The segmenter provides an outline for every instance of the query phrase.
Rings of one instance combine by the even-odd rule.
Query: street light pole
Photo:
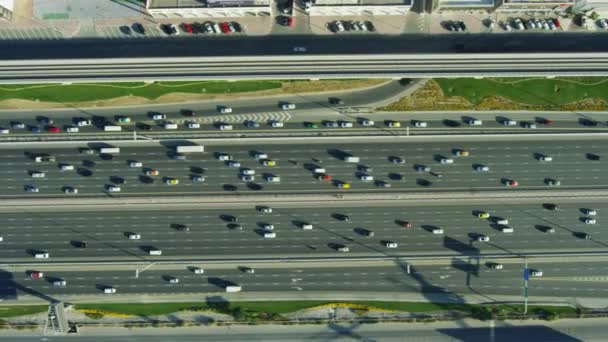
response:
[[[527,314],[528,298],[528,284],[529,274],[527,262],[526,258],[524,256],[524,315]]]

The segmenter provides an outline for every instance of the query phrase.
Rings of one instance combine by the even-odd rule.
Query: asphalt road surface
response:
[[[306,47],[306,54],[321,55],[398,54],[433,53],[524,53],[557,52],[569,53],[576,52],[590,52],[597,53],[606,51],[608,44],[608,36],[594,33],[580,33],[570,34],[561,32],[552,34],[547,33],[477,34],[407,34],[396,36],[377,35],[373,37],[369,35],[328,36],[294,35],[279,36],[206,38],[194,37],[168,39],[164,38],[139,40],[127,39],[73,39],[57,41],[48,41],[4,40],[0,42],[0,60],[60,59],[81,58],[119,58],[225,56],[272,56],[297,55],[302,53],[294,51],[294,47]]]
[[[119,298],[135,295],[200,294],[223,293],[226,285],[240,285],[245,292],[341,292],[388,292],[432,294],[441,293],[451,293],[457,296],[474,294],[483,296],[506,295],[516,296],[520,294],[523,284],[523,263],[506,263],[501,270],[491,269],[488,264],[455,263],[447,266],[412,266],[408,275],[405,264],[396,264],[392,266],[320,266],[313,264],[305,267],[285,265],[279,268],[254,267],[255,274],[247,273],[237,267],[226,269],[205,269],[205,274],[194,274],[187,265],[181,269],[159,270],[152,267],[140,273],[137,279],[133,271],[114,271],[83,268],[77,271],[47,271],[43,266],[31,269],[44,272],[44,279],[30,279],[29,271],[14,273],[0,272],[0,293],[5,299],[18,297],[25,294],[41,294],[64,300],[82,295],[103,295],[103,288],[114,287]],[[543,270],[543,277],[531,277],[529,283],[529,295],[533,302],[535,296],[550,297],[570,297],[605,298],[608,293],[608,286],[605,281],[608,276],[608,267],[604,261],[540,263],[532,261],[528,264],[529,270]],[[58,279],[66,280],[66,286],[54,286],[52,282]],[[179,283],[169,283],[171,278],[177,278]],[[203,268],[204,264],[193,264]]]
[[[170,148],[122,148],[120,154],[115,156],[79,153],[78,149],[49,149],[5,150],[0,157],[0,191],[4,197],[19,196],[105,196],[109,185],[119,185],[122,191],[108,194],[112,196],[137,195],[168,195],[233,193],[312,193],[353,191],[448,190],[547,189],[549,181],[559,181],[563,189],[605,188],[606,161],[600,158],[607,145],[604,139],[588,139],[580,141],[551,139],[531,143],[521,139],[511,142],[470,142],[341,144],[314,142],[305,144],[229,146],[207,146],[205,153],[187,155],[187,160],[173,160]],[[31,156],[46,152],[56,157],[56,163],[36,163]],[[267,153],[269,159],[276,161],[276,166],[264,166],[252,156],[257,152]],[[230,154],[241,167],[228,167],[227,162],[217,160],[217,153]],[[244,167],[256,170],[254,181],[243,181],[240,176]],[[323,168],[333,180],[318,180],[315,168]],[[455,149],[463,149],[471,152],[469,157],[453,157]],[[61,191],[66,187],[75,187],[80,192],[76,195],[66,195]],[[360,163],[347,163],[342,159],[349,154],[360,158]],[[150,169],[159,170],[159,177],[146,176],[144,172]],[[60,171],[62,163],[74,166],[74,171]],[[32,178],[31,174],[37,171],[45,172],[45,178]],[[129,161],[141,161],[144,167],[129,167]],[[280,182],[273,183],[266,181],[269,176],[280,176]],[[165,185],[168,178],[178,179],[179,185]],[[512,180],[517,181],[520,187],[506,187],[505,183]],[[405,165],[391,162],[395,157],[405,158]],[[539,162],[541,155],[553,157],[551,162]],[[453,158],[453,164],[441,164],[441,158]],[[489,172],[476,172],[477,166],[488,166]],[[339,189],[338,184],[351,183],[351,189]],[[38,187],[39,193],[25,192],[28,187]],[[204,176],[204,182],[193,181],[192,176]],[[363,175],[373,176],[373,180],[360,180]],[[430,171],[418,172],[422,167],[428,167]],[[361,166],[368,166],[373,169],[366,171]],[[592,160],[595,155],[601,160]]]
[[[289,257],[325,257],[329,258],[360,257],[425,256],[444,255],[448,256],[515,255],[534,253],[555,253],[606,252],[608,238],[600,216],[608,210],[608,202],[596,203],[575,202],[560,204],[558,210],[546,210],[541,203],[474,205],[445,205],[441,203],[417,207],[391,206],[367,207],[365,203],[347,208],[274,208],[273,213],[261,213],[253,208],[226,210],[211,209],[165,210],[148,211],[120,209],[103,211],[37,212],[1,213],[3,242],[0,251],[0,260],[9,261],[39,262],[68,261],[72,262],[126,260],[138,261],[275,259]],[[499,218],[508,219],[508,226],[514,228],[514,233],[504,233],[499,229],[504,226],[496,223]],[[33,253],[37,251],[50,252],[50,259],[33,259]],[[272,225],[276,238],[263,238],[268,224]],[[163,256],[149,256],[148,251],[152,248],[160,249]],[[597,216],[584,215],[584,208],[597,209]],[[476,216],[480,210],[491,214],[487,220]],[[129,233],[141,234],[141,240],[128,240]],[[302,223],[312,223],[313,230],[302,230]],[[584,218],[596,218],[596,224],[584,224]],[[444,234],[432,234],[434,228],[443,228]],[[388,242],[398,243],[396,248],[386,248]],[[488,236],[490,241],[478,241],[479,236]],[[338,250],[343,246],[349,247],[348,253]],[[403,227],[405,222],[411,223],[411,228]],[[86,248],[80,247],[80,242],[86,242]]]

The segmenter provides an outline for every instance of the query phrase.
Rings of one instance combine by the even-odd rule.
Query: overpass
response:
[[[121,81],[263,79],[362,78],[527,76],[608,76],[608,36],[597,34],[526,34],[459,34],[376,36],[282,36],[213,38],[205,37],[178,37],[112,40],[94,39],[69,39],[57,41],[0,41],[0,83],[87,82]]]

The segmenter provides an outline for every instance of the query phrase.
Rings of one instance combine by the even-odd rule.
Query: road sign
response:
[[[529,270],[528,268],[524,268],[523,277],[524,280],[527,281],[529,280]]]

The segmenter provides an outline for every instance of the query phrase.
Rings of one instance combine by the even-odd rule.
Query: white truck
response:
[[[116,147],[104,147],[100,148],[100,153],[105,154],[119,154],[120,152],[120,148]]]
[[[177,146],[176,148],[176,152],[179,153],[189,153],[200,152],[204,152],[204,146],[198,145],[187,145],[182,146]]]
[[[122,127],[120,126],[111,125],[107,125],[105,126],[104,127],[104,131],[113,131],[117,132],[122,131]]]
[[[242,291],[242,287],[239,285],[228,285],[225,287],[225,291],[228,292],[240,292]]]

